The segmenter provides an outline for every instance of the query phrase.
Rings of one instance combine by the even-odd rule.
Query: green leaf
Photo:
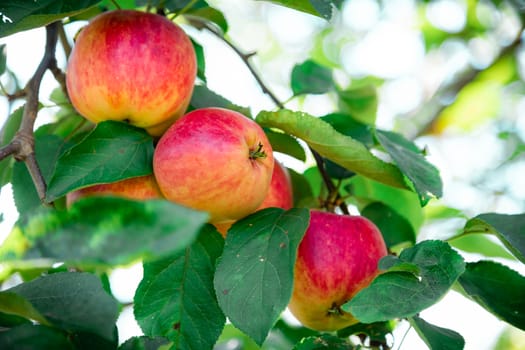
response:
[[[204,82],[206,82],[205,67],[205,59],[204,50],[202,46],[198,43],[195,40],[191,39],[196,55],[197,63],[197,77],[203,81]]]
[[[514,259],[514,256],[498,241],[493,240],[493,236],[482,234],[469,234],[467,235],[463,235],[447,240],[451,246],[466,252],[481,254],[487,257],[503,258],[508,259]]]
[[[139,258],[147,259],[161,257],[185,249],[195,238],[199,229],[207,220],[207,214],[189,209],[164,200],[136,201],[113,197],[90,197],[75,202],[69,210],[42,210],[25,219],[19,221],[0,249],[0,258],[17,264],[16,259],[51,259],[55,261],[62,261],[81,266],[102,265],[100,266],[127,264]]]
[[[378,182],[366,178],[362,176],[354,176],[345,188],[351,196],[357,200],[358,208],[362,209],[371,203],[376,202],[380,202],[388,206],[410,223],[416,233],[417,233],[425,220],[422,206],[421,207],[418,195],[414,192],[384,185]]]
[[[360,122],[356,120],[351,116],[346,114],[338,113],[333,113],[324,116],[320,118],[330,124],[335,129],[340,133],[353,138],[362,143],[369,148],[375,145],[374,137],[371,131],[371,126]]]
[[[136,319],[145,334],[149,336],[163,336],[174,342],[174,349],[211,349],[220,335],[225,322],[225,318],[217,302],[213,285],[213,279],[216,262],[222,251],[223,239],[217,232],[213,226],[208,225],[201,232],[196,242],[185,250],[161,260],[144,263],[144,276],[136,292],[134,300],[135,305],[134,310]]]
[[[477,216],[469,220],[464,227],[464,233],[488,233],[496,235],[509,250],[521,261],[525,263],[525,213],[519,214],[508,214],[486,213]]]
[[[222,33],[227,33],[228,29],[228,25],[227,21],[222,12],[212,7],[207,6],[188,11],[184,16],[194,16],[198,17],[203,18],[217,25],[221,29]]]
[[[339,7],[342,2],[341,0],[264,0],[270,2],[293,9],[329,20],[332,18],[333,12],[333,8],[332,4]]]
[[[386,131],[376,130],[376,136],[381,144],[390,155],[401,170],[410,180],[414,186],[416,191],[419,195],[421,204],[424,205],[433,197],[441,197],[443,184],[439,174],[439,170],[434,166],[428,162],[412,143],[405,139],[399,134]]]
[[[305,338],[294,347],[293,350],[320,350],[324,349],[329,350],[354,350],[355,348],[347,339],[343,339],[333,335],[327,334],[321,334],[323,335],[313,336]]]
[[[98,124],[94,130],[90,133],[78,144],[70,149],[58,159],[54,173],[49,183],[46,199],[50,202],[64,195],[69,191],[90,185],[115,181],[138,176],[152,174],[153,144],[153,139],[142,129],[124,123],[112,121],[106,121]]]
[[[341,91],[338,91],[339,101],[339,107],[340,111],[351,116],[356,120],[367,125],[374,125],[375,123],[378,105],[378,100],[377,91],[374,85],[365,85]]]
[[[249,116],[250,112],[249,108],[236,105],[232,102],[210,90],[204,85],[195,85],[194,88],[190,103],[190,109],[195,109],[211,107],[216,107],[229,109],[237,111],[244,115]]]
[[[388,343],[388,338],[392,333],[396,325],[396,321],[388,321],[386,322],[378,322],[369,324],[361,323],[356,324],[337,331],[337,336],[342,338],[344,337],[348,337],[352,335],[365,335],[372,341],[384,343]]]
[[[22,31],[40,27],[69,16],[72,16],[80,13],[99,2],[99,0],[79,0],[75,1],[55,0],[40,0],[36,1],[24,0],[16,0],[14,1],[5,2],[0,5],[0,10],[2,22],[0,26],[0,37],[4,37]]]
[[[47,349],[52,349],[71,350],[75,349],[74,347],[68,339],[65,333],[53,328],[41,325],[24,324],[5,331],[0,332],[0,348],[5,349],[26,349],[30,350]]]
[[[6,64],[7,60],[6,55],[6,44],[1,44],[0,47],[0,75],[2,75],[6,70]]]
[[[88,332],[77,332],[70,334],[69,339],[73,344],[76,349],[82,349],[111,350],[115,350],[118,345],[118,330],[116,326],[114,326],[113,331],[113,339],[107,339],[95,334]]]
[[[467,263],[466,270],[460,277],[459,282],[468,295],[472,297],[475,301],[499,318],[520,329],[525,330],[525,277],[508,267],[492,261],[481,261],[473,263]]]
[[[117,350],[158,350],[160,346],[169,344],[169,342],[166,338],[160,337],[155,337],[153,338],[145,336],[136,336],[130,338],[123,343]]]
[[[305,94],[322,94],[327,92],[335,86],[332,77],[332,71],[328,68],[322,66],[312,60],[308,60],[300,64],[295,65],[291,74],[291,86],[294,96]]]
[[[21,124],[23,114],[24,106],[21,106],[11,113],[7,120],[2,127],[0,131],[0,147],[8,144],[13,138],[16,133],[19,129]],[[15,163],[13,157],[8,157],[0,161],[0,188],[11,181],[12,175],[13,167]]]
[[[44,316],[37,311],[25,298],[17,294],[10,292],[3,291],[5,292],[0,292],[0,311],[7,314],[12,315],[23,317],[26,319],[36,321],[41,324],[45,325],[49,325],[49,323]]]
[[[303,161],[306,161],[306,156],[304,148],[301,145],[295,138],[287,134],[269,129],[265,127],[265,133],[272,146],[273,152],[279,152],[284,153]]]
[[[257,343],[261,345],[281,313],[286,307],[292,294],[294,265],[298,246],[309,224],[309,213],[307,209],[299,209],[295,208],[287,211],[275,208],[269,208],[255,213],[235,223],[228,232],[222,257],[218,264],[214,280],[215,288],[219,303],[223,311],[233,325],[248,335]]]
[[[380,202],[373,202],[361,210],[360,214],[366,217],[376,224],[376,225],[380,230],[386,243],[389,248],[402,243],[409,243],[414,244],[416,239],[416,234],[410,223],[403,217],[390,207]]]
[[[376,277],[368,287],[362,290],[347,303],[342,306],[343,310],[350,312],[362,322],[369,323],[390,320],[396,318],[411,317],[435,303],[445,295],[455,281],[465,271],[465,263],[462,257],[445,242],[437,240],[433,241],[423,241],[410,248],[403,250],[399,256],[397,263],[393,265],[393,271],[388,271]],[[409,266],[414,263],[419,269],[419,275],[415,276],[413,267],[409,272],[395,270],[398,264]]]
[[[18,162],[14,164],[13,171],[12,185],[15,204],[20,215],[25,215],[42,206],[42,203],[38,195],[33,181],[24,162]],[[35,135],[35,154],[39,167],[46,182],[50,180],[57,159],[62,152],[64,141],[59,137],[55,135]]]
[[[68,331],[79,332],[89,332],[110,340],[114,339],[114,329],[118,314],[117,302],[103,289],[99,278],[89,273],[78,273],[62,272],[44,276],[8,289],[7,292],[14,293],[26,299],[40,314],[44,315],[51,325]]]
[[[429,323],[417,316],[410,319],[410,323],[419,335],[429,347],[432,350],[462,350],[465,345],[465,341],[461,335],[455,331],[433,325]]]
[[[280,129],[307,142],[311,148],[318,152],[320,155],[329,159],[349,170],[391,186],[407,189],[407,185],[399,169],[392,164],[383,161],[373,155],[363,144],[348,136],[343,135],[339,133],[327,123],[320,119],[302,112],[295,112],[283,109],[277,112],[273,112],[263,111],[259,113],[256,119],[258,123],[266,127],[272,127]]]

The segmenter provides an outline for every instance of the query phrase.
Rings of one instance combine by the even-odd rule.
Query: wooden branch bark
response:
[[[38,112],[39,96],[40,86],[45,72],[50,68],[56,67],[55,51],[58,37],[58,23],[56,22],[46,26],[46,43],[44,55],[38,67],[24,89],[26,98],[21,124],[19,129],[10,143],[0,149],[0,161],[8,156],[12,156],[18,161],[24,161],[31,176],[40,199],[43,203],[45,202],[46,184],[44,178],[36,160],[35,153],[34,126]]]

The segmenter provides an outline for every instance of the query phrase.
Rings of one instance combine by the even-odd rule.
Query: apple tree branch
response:
[[[56,71],[57,67],[55,53],[58,35],[58,22],[46,25],[46,43],[44,55],[40,63],[35,72],[24,88],[26,101],[23,112],[20,128],[11,141],[11,142],[0,149],[0,160],[12,155],[16,160],[24,162],[30,174],[40,199],[44,204],[46,189],[46,184],[43,176],[36,159],[35,154],[34,126],[38,112],[39,96],[40,86],[45,72],[49,69]]]

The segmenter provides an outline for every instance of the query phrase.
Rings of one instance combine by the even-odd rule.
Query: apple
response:
[[[381,258],[387,255],[387,249],[381,233],[375,225],[365,217],[360,216],[340,215],[311,209],[310,224],[298,248],[297,258],[294,270],[294,284],[292,296],[289,305],[289,311],[306,327],[320,331],[335,331],[359,322],[351,314],[342,310],[341,306],[347,302],[359,291],[369,285],[374,278],[379,273],[378,263]]]
[[[71,101],[76,110],[87,119],[95,123],[107,120],[127,121],[131,124],[146,129],[152,136],[160,136],[174,121],[185,113],[192,94],[197,68],[195,51],[189,38],[181,28],[166,18],[156,14],[130,10],[115,10],[98,15],[80,31],[70,56],[66,72],[66,80],[67,90]]]
[[[68,207],[81,198],[92,196],[98,196],[109,195],[121,197],[129,199],[139,200],[143,200],[163,198],[153,175],[135,177],[110,183],[100,184],[90,186],[71,192],[66,195],[66,203]]]
[[[265,198],[257,210],[272,207],[277,207],[287,210],[293,207],[293,193],[290,175],[287,169],[279,161],[275,160],[275,162],[271,180],[268,192]]]
[[[166,199],[182,205],[210,213],[210,223],[218,224],[237,220],[255,211],[263,201],[269,189],[274,163],[272,148],[262,128],[254,121],[235,111],[221,108],[203,108],[192,111],[176,121],[162,136],[156,146],[153,159],[153,170],[160,189]]]
[[[255,211],[261,210],[265,208],[276,207],[287,210],[293,207],[293,197],[292,184],[288,170],[278,161],[274,159],[274,166],[270,186],[265,198],[259,207]],[[215,223],[216,229],[225,237],[229,229],[235,221],[229,221],[225,222]]]

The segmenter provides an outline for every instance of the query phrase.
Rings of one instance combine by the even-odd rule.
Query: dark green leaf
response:
[[[195,85],[194,88],[190,103],[190,109],[195,109],[211,107],[216,107],[229,109],[237,111],[249,117],[250,113],[249,108],[238,106],[223,97],[208,89],[208,87],[204,85]]]
[[[335,113],[327,115],[320,118],[330,124],[335,129],[340,133],[353,138],[362,143],[367,147],[371,147],[375,144],[373,135],[371,131],[371,126],[360,122],[356,120],[349,115],[344,114],[340,113]]]
[[[333,12],[333,6],[339,7],[342,1],[340,0],[264,0],[270,2],[296,10],[310,14],[316,16],[321,17],[327,20],[331,19]]]
[[[328,334],[324,334],[317,336],[312,336],[304,339],[293,348],[293,350],[324,350],[322,349],[331,350],[354,350],[354,347],[348,340],[340,338],[336,336]]]
[[[1,44],[0,47],[0,75],[1,75],[5,72],[6,68],[6,60],[7,62],[6,55],[6,44]]]
[[[24,324],[6,331],[0,332],[0,349],[20,349],[29,350],[50,349],[73,350],[74,346],[69,341],[66,334],[54,328],[40,325]]]
[[[47,194],[47,200],[52,201],[75,189],[99,183],[106,183],[137,176],[152,174],[153,139],[143,130],[124,123],[112,121],[106,121],[98,124],[95,129],[78,144],[70,149],[59,158],[53,175],[49,183]]]
[[[425,219],[423,209],[420,204],[419,197],[415,192],[387,186],[375,181],[366,178],[362,176],[354,176],[345,188],[351,196],[357,200],[358,205],[361,210],[372,202],[380,202],[385,204],[410,223],[414,231],[418,232]]]
[[[391,132],[376,130],[376,136],[381,144],[390,155],[401,170],[413,184],[420,198],[421,204],[425,205],[433,196],[438,197],[442,197],[442,183],[438,169],[428,162],[412,143],[405,139],[399,134]]]
[[[62,272],[44,276],[16,286],[7,290],[24,298],[54,326],[69,331],[90,332],[109,340],[114,339],[114,329],[118,313],[117,302],[103,289],[99,278],[89,273],[78,273]]]
[[[327,92],[335,86],[332,77],[332,73],[330,69],[322,66],[312,60],[308,60],[300,64],[294,66],[291,75],[291,86],[294,96],[305,94],[322,94]]]
[[[341,307],[351,313],[362,322],[367,323],[385,321],[396,318],[411,317],[435,303],[445,295],[455,281],[465,271],[465,263],[462,257],[444,241],[423,241],[410,248],[403,250],[399,256],[397,263],[393,265],[394,270],[378,275],[369,286],[362,290],[347,303]],[[415,264],[419,269],[419,275],[413,274],[414,268],[411,272],[401,271],[396,271],[395,267],[399,264],[408,264]]]
[[[367,125],[374,125],[375,123],[378,104],[378,98],[375,86],[371,85],[362,86],[342,91],[338,91],[339,101],[339,107],[340,111],[351,116],[356,120]]]
[[[217,258],[222,254],[223,240],[212,225],[208,225],[201,232],[197,241],[185,250],[161,260],[144,263],[144,276],[136,292],[134,300],[135,305],[134,310],[136,319],[145,334],[149,336],[163,336],[173,341],[175,349],[211,349],[221,333],[225,322],[225,318],[217,302],[213,285],[213,279]]]
[[[260,345],[264,341],[280,314],[286,307],[291,296],[293,284],[293,274],[297,248],[309,224],[309,212],[305,209],[293,209],[286,211],[275,208],[269,208],[255,213],[235,223],[228,232],[223,254],[218,265],[214,280],[215,288],[220,306],[232,324],[248,335]]]
[[[65,261],[79,266],[102,265],[118,265],[132,262],[139,258],[147,259],[161,257],[185,249],[195,238],[200,228],[207,220],[207,214],[189,209],[164,200],[136,201],[112,197],[93,197],[76,201],[68,211],[48,210],[38,211],[26,219],[19,221],[0,249],[0,259],[6,259],[16,263],[16,259],[52,259],[52,261]]]
[[[467,222],[464,228],[464,233],[486,233],[495,234],[512,253],[521,261],[525,263],[525,213],[519,214],[508,214],[486,213],[477,216]]]
[[[24,324],[32,323],[31,321],[23,317],[11,314],[0,312],[0,327],[9,328]]]
[[[205,61],[204,50],[202,46],[198,43],[192,39],[191,40],[196,54],[197,62],[197,77],[203,81],[204,82],[206,82],[205,67]]]
[[[309,207],[308,203],[313,199],[313,195],[311,187],[308,181],[303,174],[298,173],[292,169],[288,169],[292,183],[293,193],[293,199],[294,207]]]
[[[75,349],[82,350],[90,350],[94,349],[99,350],[115,350],[118,345],[118,330],[116,326],[114,326],[113,331],[113,339],[107,339],[95,334],[88,332],[77,332],[70,334],[69,340],[73,343]]]
[[[100,0],[80,0],[74,1],[40,0],[36,1],[28,0],[17,0],[15,1],[3,2],[0,6],[0,10],[2,22],[0,26],[0,37],[4,37],[18,32],[43,26],[66,17],[75,15],[98,3]]]
[[[44,316],[40,313],[23,297],[15,293],[5,291],[0,293],[0,311],[6,314],[22,317],[28,320],[38,321],[40,324],[49,325],[49,323]]]
[[[145,5],[163,8],[171,12],[177,12],[185,8],[189,5],[191,5],[191,8],[195,8],[208,7],[207,3],[203,0],[198,0],[192,4],[193,0],[135,0],[137,6],[145,6]]]
[[[284,109],[277,112],[273,112],[263,111],[259,113],[256,119],[258,123],[264,126],[278,128],[307,142],[311,148],[318,152],[321,156],[325,157],[333,161],[347,169],[380,182],[396,187],[403,188],[407,188],[404,178],[399,169],[392,164],[383,161],[376,157],[361,143],[350,137],[339,133],[327,123],[320,119],[302,112],[295,112]]]
[[[211,22],[217,25],[221,29],[222,33],[226,33],[228,30],[228,24],[222,12],[212,7],[207,6],[187,11],[186,15],[199,17]]]
[[[349,178],[357,174],[355,174],[355,173],[349,170],[348,170],[327,158],[324,158],[324,166],[326,171],[330,177],[336,179],[341,180]]]
[[[160,337],[156,337],[152,338],[145,336],[141,336],[135,337],[130,338],[123,343],[117,350],[157,350],[160,346],[169,344],[169,342],[166,338]]]
[[[387,245],[387,247],[392,247],[398,244],[405,243],[415,243],[416,238],[416,234],[409,222],[390,207],[380,202],[373,202],[361,210],[361,215],[365,216],[376,224],[380,230]]]
[[[301,145],[295,138],[287,134],[281,132],[277,132],[267,128],[264,130],[272,146],[273,151],[278,152],[284,153],[303,161],[306,161],[306,156],[304,148]]]
[[[462,336],[458,333],[452,330],[436,326],[429,323],[419,317],[415,316],[409,321],[420,336],[429,347],[432,350],[461,350],[465,347],[465,342]]]
[[[477,302],[486,309],[501,319],[525,331],[525,277],[517,272],[505,266],[495,262],[489,261],[480,261],[473,263],[468,263],[465,272],[460,276],[459,281],[464,290]]]
[[[348,337],[352,335],[366,335],[371,341],[375,341],[383,343],[388,343],[387,338],[393,331],[395,327],[396,323],[393,321],[389,321],[385,322],[380,322],[368,324],[360,323],[351,326],[338,331],[337,332],[337,337]]]
[[[25,215],[42,206],[42,203],[37,193],[35,186],[24,162],[18,162],[14,164],[12,183],[14,198],[16,206],[20,215]],[[35,155],[44,179],[47,181],[51,178],[54,167],[64,145],[64,141],[59,137],[55,135],[35,135]]]

